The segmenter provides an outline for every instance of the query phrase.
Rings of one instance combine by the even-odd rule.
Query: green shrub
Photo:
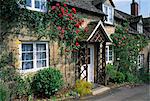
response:
[[[16,78],[17,87],[16,88],[16,95],[19,97],[27,96],[32,94],[31,89],[31,81],[32,83],[31,77],[27,76],[28,77],[22,77],[20,76]]]
[[[110,83],[111,82],[118,83],[123,83],[125,80],[125,75],[121,72],[117,71],[114,65],[108,64],[106,68],[108,68],[106,70],[106,74],[109,78]]]
[[[10,97],[10,92],[8,86],[7,88],[7,84],[3,83],[5,82],[0,81],[0,101],[8,101]]]
[[[138,76],[141,81],[142,79],[142,82],[146,83],[150,83],[150,74],[147,70],[147,68],[141,68],[139,71]]]
[[[116,73],[117,71],[114,65],[108,64],[106,67],[106,75],[107,75],[111,78],[115,78]]]
[[[126,81],[130,83],[139,83],[140,82],[139,78],[135,75],[129,72],[127,72],[126,75]]]
[[[34,94],[39,96],[39,95],[41,96],[50,97],[50,96],[55,94],[55,92],[56,92],[62,87],[63,83],[63,78],[61,77],[63,77],[59,70],[58,70],[51,68],[48,68],[38,71],[38,73],[34,75],[32,85],[32,89]]]
[[[121,72],[116,72],[116,74],[114,78],[113,78],[115,82],[119,83],[123,83],[125,80],[125,75]]]
[[[91,94],[92,84],[89,82],[82,80],[77,80],[75,86],[75,91],[81,95],[79,96],[84,96],[90,94]]]

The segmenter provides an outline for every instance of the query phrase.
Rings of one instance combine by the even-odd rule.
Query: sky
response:
[[[134,0],[139,3],[139,11],[140,9],[139,14],[139,15],[143,15],[143,17],[150,17],[150,0]],[[130,11],[130,5],[132,1],[133,0],[113,0],[113,1],[115,4],[115,8],[127,13],[130,14],[131,9]]]

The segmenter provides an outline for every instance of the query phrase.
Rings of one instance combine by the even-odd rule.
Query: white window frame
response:
[[[111,63],[109,64],[113,64],[114,58],[114,50],[112,45],[108,45],[106,47],[106,51],[108,51],[104,54],[107,55],[104,57],[108,57],[106,59],[106,64]],[[110,55],[109,52],[110,54],[110,48],[109,50],[110,46],[112,47],[112,60],[109,59]]]
[[[48,42],[22,42],[19,46],[19,56],[20,64],[19,69],[21,73],[34,72],[35,72],[41,69],[48,68],[49,66],[49,55]],[[28,69],[24,70],[22,68],[22,44],[33,44],[33,68],[32,69]],[[36,48],[36,44],[46,44],[46,67],[43,67],[37,68],[37,64],[36,61],[37,63],[36,51],[37,53]]]
[[[109,5],[103,4],[103,11],[107,15],[107,19],[105,21],[106,24],[113,24],[114,23],[114,8],[110,6]],[[107,13],[105,12],[105,6],[107,8]],[[112,19],[110,20],[110,19]],[[111,15],[110,15],[111,14]],[[111,21],[112,20],[112,21]]]
[[[138,23],[137,26],[137,30],[139,33],[143,33],[143,25],[140,23]]]
[[[42,0],[45,1],[45,9],[37,8],[35,8],[35,1],[37,0],[31,0],[31,7],[26,5],[25,3],[25,5],[21,4],[18,2],[19,6],[22,8],[26,8],[26,9],[40,12],[46,12],[47,10],[46,6],[47,8],[47,0]],[[26,1],[27,0],[25,0],[25,1]],[[39,1],[40,1],[41,0],[39,0]]]
[[[145,67],[144,66],[144,54],[139,54],[138,57],[137,61],[138,69]]]

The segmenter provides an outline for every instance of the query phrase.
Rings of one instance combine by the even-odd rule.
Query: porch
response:
[[[79,79],[88,81],[88,82],[105,85],[105,75],[106,75],[105,71],[106,63],[105,56],[106,42],[111,42],[111,40],[107,34],[101,21],[97,22],[93,22],[89,24],[88,23],[88,28],[90,28],[89,32],[87,32],[84,36],[83,34],[84,38],[81,40],[80,44],[81,46],[79,52],[77,54],[76,68],[75,71],[76,76],[76,80]]]

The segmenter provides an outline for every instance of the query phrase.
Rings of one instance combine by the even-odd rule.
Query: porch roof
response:
[[[79,37],[80,41],[90,41],[94,36],[95,38],[95,33],[96,35],[98,30],[99,32],[97,33],[101,36],[103,36],[103,38],[102,39],[107,42],[112,42],[112,41],[105,29],[103,24],[102,24],[101,20],[99,21],[93,21],[91,22],[87,25],[88,31],[80,34]]]

